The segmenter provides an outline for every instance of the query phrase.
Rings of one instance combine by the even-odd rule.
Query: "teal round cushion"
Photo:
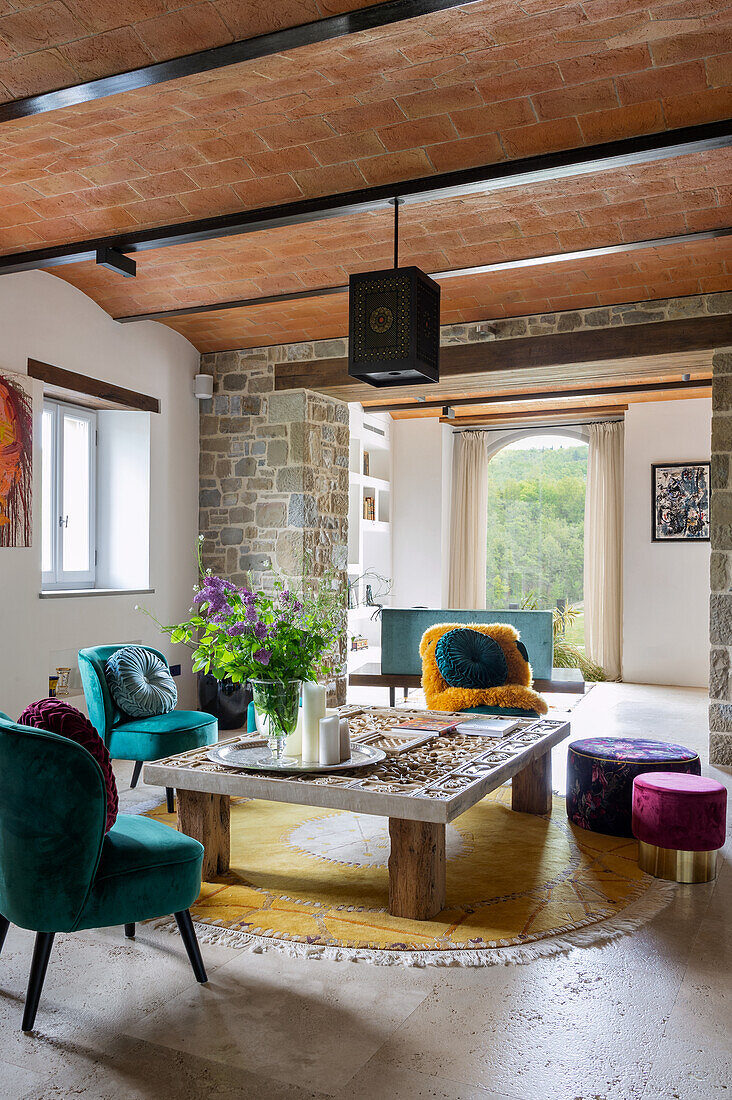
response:
[[[168,667],[156,654],[140,646],[127,646],[119,649],[106,661],[105,672],[109,689],[119,709],[129,716],[142,718],[165,714],[173,710],[177,702],[177,689]]]
[[[435,659],[442,677],[449,686],[466,688],[485,689],[505,685],[508,675],[508,668],[506,658],[499,644],[492,638],[478,631],[467,629],[454,629],[443,634],[435,647]]]

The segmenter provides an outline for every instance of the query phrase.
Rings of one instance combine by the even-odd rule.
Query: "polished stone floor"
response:
[[[713,1100],[732,1097],[732,841],[728,840],[721,872],[715,884],[679,887],[669,907],[647,926],[605,947],[580,950],[524,964],[478,969],[398,968],[302,959],[203,945],[210,981],[204,988],[195,984],[178,937],[142,926],[135,941],[126,943],[120,928],[57,937],[34,1034],[24,1036],[19,1028],[33,936],[12,928],[0,961],[0,1100],[86,1100],[282,1098],[331,1097],[367,1100]],[[706,698],[701,691],[614,684],[597,686],[571,714],[573,736],[612,734],[659,737],[695,746],[706,760]],[[158,803],[161,792],[145,786],[129,792],[130,767],[121,764],[118,773],[123,805],[129,809]],[[555,750],[555,786],[562,787],[566,746]],[[703,771],[732,786],[732,772],[705,766]]]

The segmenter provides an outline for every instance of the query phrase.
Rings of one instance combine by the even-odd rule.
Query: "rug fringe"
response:
[[[631,933],[651,920],[666,908],[676,894],[676,884],[656,879],[641,896],[616,915],[563,934],[520,944],[456,950],[385,950],[313,944],[291,939],[277,939],[196,920],[194,924],[200,942],[256,952],[276,951],[287,956],[336,961],[366,962],[374,965],[424,967],[428,966],[479,967],[528,963],[535,959],[568,952],[575,948],[600,947]],[[177,933],[177,925],[171,917],[154,923],[154,927]]]

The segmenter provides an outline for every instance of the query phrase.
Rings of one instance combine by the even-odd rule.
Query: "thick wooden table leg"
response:
[[[417,920],[427,920],[439,913],[445,906],[445,824],[389,818],[389,827],[391,842],[391,851],[389,859],[389,911],[392,915]]]
[[[178,830],[202,842],[205,850],[201,877],[206,881],[228,871],[230,862],[230,796],[190,790],[179,789],[177,793],[178,803]]]
[[[533,759],[524,769],[514,775],[512,779],[512,807],[513,811],[542,815],[550,813],[552,808],[552,776],[551,751]]]

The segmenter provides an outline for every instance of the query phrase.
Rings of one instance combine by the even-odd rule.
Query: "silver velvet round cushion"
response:
[[[177,688],[166,664],[154,653],[140,646],[127,646],[119,649],[108,659],[105,668],[107,682],[111,693],[120,710],[132,717],[144,718],[167,713],[175,708],[177,701]]]

